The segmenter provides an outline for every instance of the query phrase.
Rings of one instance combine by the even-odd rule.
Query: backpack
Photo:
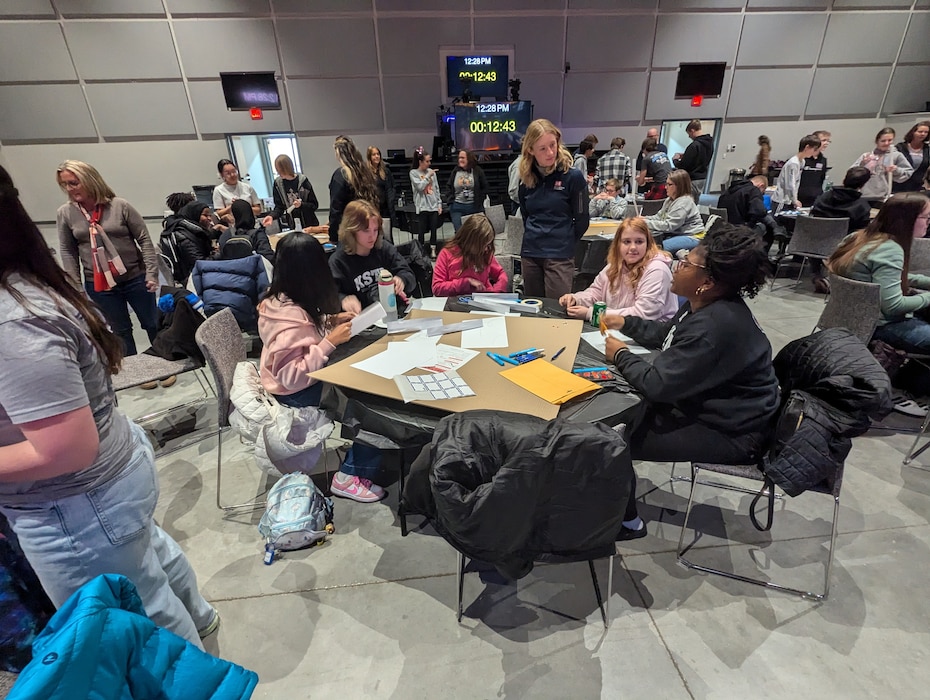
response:
[[[415,240],[397,246],[398,253],[405,259],[414,275],[416,284],[411,296],[421,298],[432,296],[433,263],[424,253],[420,243]]]
[[[231,236],[223,241],[220,250],[220,259],[225,260],[245,258],[255,253],[254,241],[252,237],[242,230],[238,229],[233,232]]]
[[[264,562],[268,566],[273,562],[276,550],[289,551],[323,543],[327,535],[333,533],[333,502],[318,489],[306,473],[296,472],[285,475],[268,492],[266,509],[258,525],[259,532],[266,540]]]
[[[164,221],[164,227],[159,239],[159,255],[166,263],[173,277],[173,281],[182,286],[188,281],[192,268],[183,259],[180,252],[179,241],[181,234],[178,230],[183,220],[181,217],[172,217]]]

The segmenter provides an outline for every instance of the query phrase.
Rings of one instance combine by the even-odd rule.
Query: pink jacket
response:
[[[634,291],[628,283],[628,274],[624,271],[619,289],[611,292],[606,266],[597,276],[589,288],[574,294],[577,304],[581,306],[591,307],[595,302],[601,301],[607,303],[607,314],[612,315],[635,316],[650,320],[664,321],[671,318],[677,311],[679,306],[677,298],[670,290],[672,276],[667,257],[659,253],[648,263]],[[590,309],[586,317],[590,321],[591,315]]]
[[[290,395],[308,387],[315,382],[308,374],[325,366],[335,348],[322,334],[303,308],[286,298],[282,301],[275,297],[271,297],[258,304],[258,330],[264,345],[261,355],[259,373],[262,385],[267,391],[275,395]]]
[[[433,294],[437,296],[449,296],[457,294],[466,294],[479,291],[473,288],[467,279],[474,279],[483,283],[485,287],[484,292],[507,292],[508,277],[496,259],[492,256],[490,263],[483,271],[477,272],[472,269],[462,274],[462,258],[456,255],[446,247],[441,250],[434,266],[432,285]]]

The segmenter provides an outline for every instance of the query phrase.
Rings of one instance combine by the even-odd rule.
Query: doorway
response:
[[[686,127],[691,120],[663,120],[660,133],[660,142],[667,145],[670,160],[675,154],[683,153],[691,141],[686,132]],[[708,187],[713,180],[713,169],[718,151],[722,119],[705,119],[701,118],[702,132],[713,137],[714,156],[708,168],[708,173],[705,184],[704,193]]]
[[[272,191],[274,180],[277,175],[274,169],[274,160],[281,154],[288,155],[294,163],[295,172],[302,172],[296,135],[292,133],[275,133],[271,134],[230,134],[226,136],[230,154],[240,173],[240,177],[249,182],[263,202],[266,210],[273,208]]]

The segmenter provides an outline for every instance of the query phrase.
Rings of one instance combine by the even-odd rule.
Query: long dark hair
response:
[[[705,256],[706,272],[723,291],[723,298],[754,297],[765,284],[767,279],[774,273],[774,265],[769,259],[762,240],[756,233],[746,227],[729,224],[718,224],[711,233],[707,234],[700,244]]]
[[[495,233],[492,224],[484,214],[473,214],[466,219],[446,246],[461,258],[462,262],[460,274],[464,274],[467,270],[472,269],[478,272],[482,271],[489,265],[494,253],[494,243]]]
[[[336,137],[334,144],[334,150],[341,165],[343,174],[354,193],[354,199],[361,199],[379,206],[380,202],[380,191],[376,182],[375,175],[370,166],[363,158],[352,140],[346,136],[341,135]]]
[[[314,237],[298,231],[293,231],[282,238],[278,243],[276,251],[276,262],[273,279],[265,298],[277,297],[280,301],[285,296],[305,310],[317,326],[322,326],[324,314],[338,313],[340,306],[336,285],[331,273],[323,247]]]
[[[25,305],[25,300],[20,292],[10,285],[9,277],[11,273],[18,273],[34,284],[53,292],[53,298],[60,297],[76,309],[82,317],[89,331],[91,339],[110,374],[118,373],[123,354],[122,341],[106,327],[101,311],[72,285],[62,269],[57,263],[37,227],[24,208],[9,173],[0,165],[0,285],[19,303]]]

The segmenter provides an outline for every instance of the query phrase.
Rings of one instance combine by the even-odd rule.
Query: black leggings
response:
[[[424,244],[426,230],[429,229],[430,233],[430,245],[434,247],[437,243],[437,231],[439,227],[439,213],[436,211],[423,211],[418,214],[419,226],[418,238],[421,245]]]
[[[726,464],[744,464],[756,462],[765,444],[765,432],[749,432],[736,435],[727,434],[668,411],[658,411],[649,406],[642,420],[633,432],[630,441],[631,459],[661,462],[706,462]],[[636,477],[634,472],[628,504],[625,511],[624,522],[637,518],[636,495]]]

